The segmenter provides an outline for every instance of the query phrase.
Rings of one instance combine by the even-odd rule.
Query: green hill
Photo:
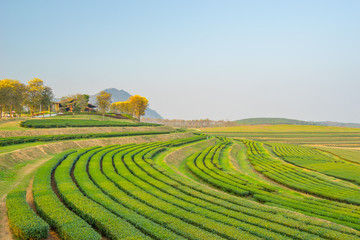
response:
[[[283,118],[249,118],[245,119],[239,120],[234,121],[239,124],[246,125],[267,125],[284,124],[303,125],[315,125],[314,123],[310,122],[303,121],[299,120]]]
[[[246,119],[239,120],[233,121],[241,125],[275,125],[279,124],[298,125],[307,125],[326,126],[343,127],[356,128],[360,128],[360,124],[358,123],[346,123],[327,121],[318,122],[308,121],[304,121],[292,119],[282,118],[248,118]]]

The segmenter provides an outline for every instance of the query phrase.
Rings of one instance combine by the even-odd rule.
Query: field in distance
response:
[[[269,142],[273,142],[288,143],[314,146],[337,147],[342,147],[360,149],[360,129],[358,128],[335,127],[327,126],[299,125],[294,125],[280,124],[278,125],[246,125],[230,127],[202,128],[200,131],[212,135],[243,138],[260,141]]]

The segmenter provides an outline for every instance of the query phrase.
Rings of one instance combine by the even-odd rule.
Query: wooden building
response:
[[[76,104],[75,100],[72,99],[72,100],[65,103],[63,102],[55,102],[53,106],[56,113],[57,112],[63,111],[66,112],[73,112],[74,103],[75,104]],[[88,104],[86,108],[85,108],[84,112],[95,112],[95,110],[97,106],[93,105],[89,103]],[[64,104],[67,104],[67,106],[64,106]]]

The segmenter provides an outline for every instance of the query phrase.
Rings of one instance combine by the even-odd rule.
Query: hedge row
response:
[[[246,143],[253,154],[249,154],[249,158],[256,170],[268,177],[280,183],[295,189],[303,191],[317,196],[352,204],[360,205],[360,190],[351,187],[340,182],[327,179],[319,173],[306,171],[301,168],[281,161],[273,158],[269,155],[260,143],[251,142],[247,141]]]
[[[70,154],[77,155],[80,153],[72,153],[75,151],[69,151],[55,157],[43,165],[36,173],[33,184],[33,193],[34,201],[38,214],[53,228],[54,228],[61,238],[77,240],[83,239],[85,240],[94,239],[101,240],[101,235],[96,232],[90,225],[74,213],[64,206],[55,193],[52,188],[51,181],[51,175],[55,168]],[[82,154],[86,153],[89,149],[81,151]]]
[[[202,199],[197,193],[193,192],[191,194],[178,188],[178,184],[174,184],[166,180],[162,180],[163,175],[155,170],[148,164],[144,161],[143,156],[147,154],[147,151],[153,151],[151,149],[139,152],[132,157],[132,161],[126,161],[126,155],[124,159],[126,166],[137,178],[142,180],[142,182],[138,180],[137,181],[143,190],[146,182],[157,189],[151,189],[151,187],[146,187],[148,191],[162,199],[166,200],[187,210],[207,217],[231,226],[235,226],[247,233],[242,233],[243,238],[256,236],[266,238],[286,239],[287,236],[308,239],[314,236],[305,232],[301,234],[298,230],[290,228],[287,226],[263,219],[261,217],[254,215],[252,216],[243,212],[225,208],[211,201]],[[247,235],[250,233],[254,235]]]
[[[49,229],[49,225],[42,219],[31,209],[26,200],[26,189],[22,188],[17,188],[8,193],[6,199],[6,203],[9,225],[12,232],[16,239],[44,239],[48,237]]]
[[[272,147],[272,151],[278,156],[284,160],[288,162],[297,166],[302,167],[344,180],[358,184],[360,184],[360,166],[338,158],[332,157],[318,150],[308,147],[299,146],[288,144],[283,144],[276,143],[272,144],[267,144]],[[346,182],[342,183],[346,185]]]
[[[22,121],[20,124],[21,127],[30,128],[56,128],[79,127],[130,127],[130,126],[134,127],[139,126],[160,126],[160,124],[148,123],[138,122],[134,122],[106,121],[90,120],[78,119],[34,119],[30,120]]]
[[[111,158],[116,151],[122,150],[133,147],[133,145],[125,145],[120,148],[122,149],[107,151],[109,150],[104,150],[97,153],[92,157],[85,155],[79,159],[74,168],[74,176],[79,187],[86,196],[104,207],[116,215],[125,219],[131,223],[143,232],[156,239],[184,239],[184,238],[148,218],[129,208],[123,204],[120,204],[106,194],[103,193],[91,180],[86,170],[89,165],[89,171],[92,171],[95,166],[99,166],[101,158]],[[101,179],[106,177],[99,171],[93,174],[93,179],[102,181]],[[108,187],[113,184],[107,184]],[[100,170],[98,167],[96,170]]]
[[[330,235],[335,236],[340,236],[345,232],[345,236],[336,238],[334,239],[354,238],[354,236],[345,237],[348,234],[356,234],[358,237],[357,233],[345,227],[340,227],[340,225],[335,225],[328,223],[317,221],[306,216],[295,215],[290,212],[279,209],[269,208],[265,205],[260,205],[253,202],[238,198],[234,198],[230,196],[217,191],[213,191],[177,175],[171,168],[167,168],[165,172],[163,168],[156,165],[151,165],[152,168],[166,177],[166,182],[175,181],[173,185],[192,194],[195,193],[201,195],[202,199],[211,199],[212,202],[216,202],[230,208],[239,209],[250,214],[259,214],[264,217],[285,223],[292,224],[296,229],[300,226],[307,231],[324,236],[325,237]],[[341,207],[332,205],[332,201],[316,199],[315,203],[313,198],[308,199],[298,199],[294,205],[295,207],[304,201],[311,202],[311,204],[307,203],[307,211],[299,211],[312,216],[320,216],[312,213],[309,210],[313,210],[314,206],[322,205],[324,209],[334,209],[347,214],[353,210],[349,205],[341,204]],[[320,215],[323,218],[334,222],[334,218],[327,218]],[[277,198],[276,194],[264,193]],[[345,223],[352,224],[348,222],[343,222],[339,220],[338,222],[342,224]],[[325,228],[322,230],[316,230],[316,227]],[[282,207],[289,208],[293,210],[294,208],[286,206],[280,206]],[[282,201],[287,203],[286,198],[285,197]]]
[[[103,173],[99,167],[100,159],[91,160],[89,166],[89,172],[90,176],[99,187],[109,196],[114,200],[132,210],[145,217],[150,219],[154,222],[163,226],[186,238],[193,239],[221,239],[219,235],[216,235],[202,229],[190,223],[183,221],[177,217],[167,213],[173,209],[163,208],[158,205],[158,201],[151,201],[151,199],[144,199],[141,197],[141,193],[136,191],[137,187],[122,176],[118,174],[116,169],[113,166],[113,157],[103,158],[102,165]],[[119,154],[122,154],[123,150],[114,156],[114,162],[118,161]],[[151,197],[147,194],[145,195]]]
[[[138,182],[137,186],[152,194],[157,196],[162,199],[170,202],[170,197],[157,191],[149,186],[148,184],[163,192],[165,192],[173,196],[171,202],[186,209],[219,221],[227,222],[227,224],[236,226],[261,237],[270,238],[285,238],[287,236],[275,235],[279,233],[286,235],[292,238],[301,238],[305,239],[314,238],[309,233],[317,235],[321,235],[325,237],[330,235],[339,237],[356,239],[356,237],[325,229],[320,230],[318,227],[302,225],[305,230],[300,232],[297,230],[299,223],[291,225],[288,219],[276,219],[282,224],[280,225],[271,220],[278,217],[273,216],[267,216],[269,220],[265,221],[253,212],[253,216],[247,214],[245,215],[238,211],[234,212],[228,209],[221,209],[212,202],[205,202],[194,197],[196,195],[188,194],[184,194],[185,192],[177,188],[183,185],[181,184],[172,184],[167,180],[161,181],[155,180],[153,179],[162,176],[162,173],[150,172],[154,165],[151,165],[144,161],[143,157],[147,154],[148,151],[153,151],[154,148],[150,147],[146,149],[140,149],[129,152],[122,158],[124,165],[121,169],[127,168],[134,175],[138,177],[133,179],[132,183]],[[235,221],[221,218],[220,214],[226,211],[227,217],[239,220]],[[131,156],[132,161],[131,162],[129,156]],[[143,182],[139,181],[141,178]],[[193,204],[197,206],[192,206]]]
[[[292,228],[301,230],[301,233],[289,229],[285,230],[280,226],[277,228],[292,236],[299,235],[307,239],[312,237],[308,233],[325,237],[330,235],[345,238],[354,238],[354,236],[349,236],[336,227],[329,225],[331,224],[324,225],[324,223],[315,221],[304,216],[302,217],[298,215],[297,216],[285,211],[272,209],[266,207],[249,201],[237,198],[232,198],[218,192],[209,190],[176,175],[168,175],[168,172],[157,168],[160,168],[155,165],[151,165],[144,161],[141,156],[135,156],[134,160],[147,174],[168,185],[188,195],[186,199],[191,202],[204,207],[210,207],[209,202],[212,206],[211,209],[215,209],[219,207],[225,208],[221,211],[226,213],[230,217],[239,218],[240,216],[244,216],[243,221],[249,221],[254,224],[257,223],[261,226],[269,226],[273,225],[276,229],[276,225],[271,223],[277,223]],[[165,186],[161,187],[158,183],[155,185],[164,190]],[[179,198],[179,193],[173,193]],[[270,221],[267,223],[261,221],[265,220]],[[196,197],[191,199],[190,200],[189,196]],[[141,174],[142,177],[147,175]],[[169,186],[165,189],[169,190]]]
[[[264,184],[258,187],[256,181],[251,181],[245,186],[241,185],[238,179],[234,179],[233,176],[221,170],[211,163],[211,158],[220,155],[215,154],[214,146],[213,149],[207,150],[194,156],[188,160],[188,166],[196,175],[214,186],[223,190],[234,193],[239,195],[238,190],[241,194],[245,189],[253,195],[256,195],[255,199],[262,200],[257,196],[263,196],[269,199],[274,199],[268,203],[272,204],[277,201],[282,203],[281,207],[285,207],[305,213],[309,215],[321,217],[330,220],[353,227],[359,228],[358,221],[355,216],[359,216],[359,213],[352,213],[354,210],[352,206],[348,205],[337,206],[327,201],[325,205],[324,202],[309,198],[303,199],[293,199],[288,196],[286,197],[279,196],[279,194],[275,192],[266,190],[268,189]],[[325,210],[331,208],[335,208],[335,212],[329,212]],[[343,216],[345,212],[347,216]],[[217,162],[216,160],[212,162]],[[264,187],[267,189],[262,189]]]
[[[39,213],[64,239],[99,239],[100,235],[92,230],[90,224],[103,235],[113,239],[145,239],[149,238],[160,239],[256,239],[260,238],[271,239],[310,239],[314,238],[339,239],[358,239],[360,234],[348,228],[326,222],[319,221],[279,209],[270,208],[241,198],[235,198],[207,188],[163,169],[151,161],[155,154],[168,148],[202,140],[203,136],[162,142],[141,144],[115,145],[101,148],[97,147],[81,150],[75,153],[70,151],[48,162],[38,171],[34,181],[34,200]],[[209,182],[215,180],[222,184],[251,192],[254,198],[271,205],[294,209],[300,212],[343,224],[358,229],[359,225],[360,207],[311,198],[292,198],[263,190],[247,178],[242,178],[241,174],[232,175],[222,169],[222,163],[227,160],[226,155],[219,161],[229,141],[225,139],[220,139],[223,143],[218,144],[192,156],[194,165]],[[51,177],[53,172],[57,192],[63,202],[59,201],[51,186]],[[80,236],[79,226],[85,226],[85,231],[91,229],[86,235]],[[23,200],[24,195],[18,195]],[[329,212],[330,207],[334,210]]]
[[[9,145],[27,143],[32,142],[36,142],[41,141],[39,142],[54,141],[66,140],[77,139],[102,138],[120,137],[140,135],[164,134],[172,133],[170,132],[172,131],[144,131],[142,132],[128,132],[106,133],[96,133],[78,134],[74,134],[52,135],[29,136],[14,137],[0,138],[0,146],[4,146]]]
[[[254,194],[254,198],[271,205],[275,205],[292,209],[312,216],[316,216],[325,219],[355,228],[360,230],[360,208],[357,206],[332,201],[324,199],[319,199],[308,197],[299,198],[289,197],[289,195],[268,193],[263,193],[259,194]],[[269,156],[265,149],[258,143],[251,141],[244,141],[248,148],[248,159],[254,164],[256,170],[266,175],[270,172],[274,172],[279,171],[280,173],[278,177],[271,176],[274,180],[283,183],[287,186],[288,182],[284,182],[288,173],[287,171],[281,171],[280,166],[276,171],[272,169],[270,165],[276,163],[276,159],[269,158]],[[332,209],[332,211],[328,211],[328,209]],[[323,194],[327,194],[324,191]]]
[[[73,181],[70,175],[73,166],[79,158],[80,154],[76,155],[76,154],[66,158],[56,169],[54,175],[57,188],[58,188],[59,194],[66,205],[79,216],[95,228],[99,230],[102,235],[112,239],[151,239],[138,230],[131,224],[125,220],[115,215],[103,207],[84,196]],[[96,149],[89,152],[89,158],[104,148],[100,149]],[[118,148],[118,146],[114,147],[105,147],[105,149],[109,149]]]
[[[170,215],[172,215],[201,228],[207,231],[212,232],[225,238],[237,238],[237,236],[242,236],[246,239],[247,238],[257,239],[258,238],[247,231],[248,228],[254,228],[254,227],[236,220],[228,217],[220,213],[217,213],[195,205],[181,199],[181,195],[165,193],[163,189],[156,188],[158,183],[151,183],[141,180],[146,177],[146,173],[139,171],[139,170],[133,160],[135,156],[147,150],[139,148],[132,151],[127,152],[122,155],[116,155],[114,159],[114,163],[119,175],[125,178],[130,183],[136,186],[132,191],[139,199],[147,200],[153,206],[161,209]],[[123,161],[119,161],[122,157]],[[277,237],[281,237],[278,234]]]

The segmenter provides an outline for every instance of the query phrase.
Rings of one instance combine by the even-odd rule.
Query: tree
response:
[[[27,89],[25,85],[21,83],[17,80],[5,79],[1,80],[0,81],[0,119],[2,116],[4,111],[5,112],[7,108],[10,116],[11,117],[13,117],[13,110],[14,110],[20,115],[24,105],[25,100],[27,96]]]
[[[11,105],[12,107],[19,116],[21,116],[21,113],[26,102],[28,95],[28,89],[25,84],[18,82],[20,81],[14,80],[13,83],[12,94],[11,101]]]
[[[111,105],[110,107],[111,111],[117,112],[119,113],[123,113],[132,115],[132,111],[130,107],[130,103],[129,101],[126,101],[122,102],[116,102],[112,104]]]
[[[42,109],[43,113],[43,117],[45,117],[45,109],[47,106],[49,110],[50,109],[52,100],[54,96],[53,92],[51,88],[47,86],[44,86],[42,89],[41,94],[41,98],[40,102]]]
[[[10,100],[12,88],[12,84],[10,79],[2,79],[4,80],[0,80],[0,115],[1,119],[4,111],[5,112],[7,107],[10,105]]]
[[[133,116],[134,116],[140,120],[140,117],[144,115],[145,111],[148,106],[148,100],[144,97],[142,97],[138,95],[135,95],[130,97],[127,101],[121,102],[116,102],[111,105],[111,110],[116,112],[129,114]]]
[[[111,99],[112,95],[111,94],[104,91],[101,91],[96,97],[97,103],[99,110],[103,115],[103,119],[104,121],[104,117],[106,110],[107,112],[111,104]]]
[[[144,97],[142,97],[138,95],[133,95],[135,96],[131,96],[128,101],[130,102],[130,109],[132,110],[133,114],[139,121],[140,119],[140,117],[144,115],[146,110],[148,106],[148,100]]]
[[[44,85],[42,80],[38,78],[34,78],[28,82],[28,92],[29,94],[27,102],[29,106],[30,110],[30,114],[33,116],[37,110],[40,110],[43,96]]]
[[[88,105],[89,95],[83,94],[77,94],[73,96],[72,95],[73,101],[73,112],[79,113],[80,112],[85,111]]]

